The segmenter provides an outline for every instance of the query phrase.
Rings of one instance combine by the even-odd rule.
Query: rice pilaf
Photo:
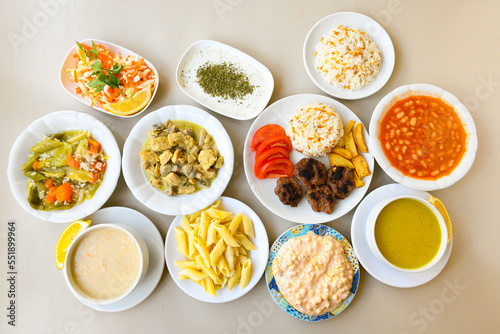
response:
[[[360,88],[373,81],[380,69],[382,58],[381,52],[378,47],[366,33],[358,29],[355,29],[340,25],[329,34],[322,37],[316,47],[316,51],[314,55],[316,59],[316,70],[325,77],[328,82],[342,89],[355,90]]]
[[[301,107],[295,112],[293,116],[287,124],[286,132],[292,143],[295,150],[309,157],[321,157],[326,155],[331,152],[334,147],[339,143],[343,135],[343,124],[341,118],[331,106],[321,103],[312,103]]]

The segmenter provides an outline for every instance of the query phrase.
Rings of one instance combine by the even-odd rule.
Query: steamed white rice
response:
[[[339,143],[343,135],[343,124],[340,117],[331,106],[321,103],[312,103],[297,109],[293,116],[287,124],[286,132],[292,143],[294,149],[309,157],[321,157],[326,155],[332,151],[335,146]]]
[[[342,89],[355,90],[360,88],[373,81],[380,69],[382,58],[380,49],[365,32],[341,25],[336,28],[328,35],[322,37],[316,48],[315,56],[316,60],[316,70],[325,77],[328,82]]]

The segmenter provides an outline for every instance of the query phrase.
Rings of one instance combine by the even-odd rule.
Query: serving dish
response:
[[[46,115],[32,122],[19,136],[14,143],[10,152],[7,173],[12,194],[22,208],[39,219],[59,223],[67,223],[84,217],[95,212],[109,199],[117,184],[121,168],[121,157],[119,148],[113,134],[104,124],[88,114],[72,111],[58,111]],[[30,153],[30,148],[42,140],[46,135],[72,129],[88,130],[101,145],[105,153],[109,158],[102,182],[92,198],[67,210],[56,210],[46,211],[33,209],[29,204],[27,198],[27,183],[28,179],[20,168],[27,160]]]
[[[129,226],[121,224],[107,222],[103,223],[97,224],[80,232],[72,242],[67,251],[65,259],[65,264],[63,271],[65,280],[70,290],[77,299],[82,300],[88,303],[100,305],[108,305],[114,303],[116,303],[125,298],[132,292],[146,275],[149,263],[149,255],[147,246],[142,237],[142,236]],[[98,231],[101,229],[114,229],[120,231],[130,238],[138,251],[139,259],[139,270],[132,284],[120,295],[111,298],[100,300],[87,295],[79,287],[73,275],[72,266],[73,268],[73,256],[77,248],[78,243],[90,233],[94,231]],[[112,292],[112,287],[107,290]],[[113,285],[112,281],[108,284]]]
[[[249,252],[249,257],[252,262],[252,273],[251,278],[247,286],[243,290],[236,285],[230,292],[227,286],[216,291],[217,297],[211,295],[204,291],[203,287],[190,280],[179,280],[181,269],[174,264],[174,261],[184,261],[188,259],[177,251],[177,245],[174,228],[181,226],[182,215],[177,216],[172,222],[167,233],[165,244],[165,253],[166,263],[169,271],[176,284],[187,294],[192,297],[201,301],[212,303],[222,303],[234,300],[248,293],[259,281],[266,267],[267,260],[269,253],[269,243],[267,233],[263,223],[259,217],[249,206],[238,200],[228,197],[222,196],[221,210],[230,211],[235,214],[241,212],[252,220],[254,227],[255,237],[252,241],[258,249]]]
[[[271,97],[274,87],[274,80],[270,71],[260,62],[243,52],[225,44],[211,40],[201,40],[191,45],[185,52],[179,61],[176,72],[177,83],[180,89],[189,97],[200,104],[222,115],[239,120],[247,120],[255,117],[262,112],[267,105]],[[216,97],[212,97],[204,92],[198,84],[194,82],[194,70],[205,63],[198,60],[193,56],[202,53],[208,58],[205,59],[214,63],[226,62],[229,63],[240,62],[244,68],[254,69],[255,73],[249,78],[252,80],[261,80],[255,88],[255,95],[259,96],[254,105],[245,106],[246,97],[240,100],[233,102]],[[210,49],[221,52],[222,56],[216,55],[210,56]],[[191,87],[185,83],[190,82],[195,84]],[[192,74],[189,77],[185,76],[187,71]],[[244,101],[241,105],[239,101]]]
[[[312,81],[322,90],[326,93],[334,97],[349,100],[360,99],[372,95],[382,88],[387,82],[391,76],[395,62],[395,53],[393,44],[390,37],[381,25],[369,17],[359,13],[351,12],[338,12],[325,17],[316,23],[311,29],[306,37],[303,49],[303,58],[305,67],[308,74]],[[340,25],[342,25],[352,28],[356,28],[367,33],[376,44],[381,51],[382,57],[382,62],[379,72],[373,81],[360,89],[351,91],[346,89],[340,89],[329,83],[321,74],[316,71],[315,49],[321,38],[329,33]]]
[[[308,224],[310,225],[299,225],[289,229],[282,234],[272,245],[269,256],[265,273],[266,281],[269,291],[273,299],[278,305],[283,310],[288,314],[300,320],[315,322],[331,319],[341,313],[350,304],[356,293],[358,288],[360,275],[359,264],[355,252],[345,237],[334,229],[324,225]],[[305,235],[311,232],[321,236],[330,235],[341,242],[343,246],[345,254],[350,263],[354,273],[353,278],[352,286],[349,294],[342,304],[333,311],[317,316],[311,316],[303,314],[296,310],[284,299],[279,290],[272,271],[272,263],[282,246],[290,239]]]
[[[372,253],[369,247],[366,236],[366,225],[370,212],[377,204],[385,199],[397,196],[414,196],[419,197],[425,200],[429,199],[429,193],[413,189],[408,188],[399,184],[388,184],[374,190],[363,199],[356,210],[352,219],[351,232],[352,244],[355,252],[363,268],[373,277],[383,283],[395,287],[406,288],[415,287],[426,283],[432,280],[442,271],[449,259],[451,253],[453,242],[449,242],[443,255],[439,262],[435,266],[424,271],[410,273],[395,269],[379,259]]]
[[[213,203],[224,191],[232,175],[234,162],[234,153],[231,140],[223,126],[217,119],[206,112],[196,107],[187,105],[175,105],[163,107],[150,113],[144,117],[134,126],[125,142],[123,150],[123,173],[125,181],[135,197],[148,208],[167,215],[183,215],[195,212]],[[140,152],[154,124],[162,123],[169,119],[190,121],[203,127],[215,139],[220,155],[224,156],[224,162],[218,172],[210,187],[189,195],[168,196],[150,184],[143,169]]]
[[[261,203],[276,215],[293,222],[300,223],[323,223],[337,219],[352,210],[361,200],[368,189],[373,175],[369,175],[362,179],[366,183],[363,187],[353,189],[350,195],[346,199],[338,200],[331,215],[321,212],[313,212],[306,198],[301,200],[296,208],[292,208],[282,203],[274,192],[277,179],[270,179],[258,180],[254,173],[255,152],[251,152],[251,144],[253,136],[260,127],[269,124],[276,124],[286,128],[286,124],[296,110],[304,105],[312,103],[324,103],[334,108],[341,118],[345,126],[350,119],[360,123],[360,119],[348,108],[339,102],[331,98],[320,95],[310,94],[300,94],[287,97],[277,101],[264,110],[254,122],[250,128],[246,137],[243,155],[244,168],[247,180],[252,190]],[[369,169],[373,174],[374,164],[374,159],[371,153],[371,146],[367,130],[363,126],[363,132],[369,153],[361,153],[368,164]],[[290,155],[290,160],[295,164],[304,156],[293,149]],[[316,158],[329,167],[328,157]]]
[[[134,117],[140,114],[146,110],[153,100],[158,89],[159,81],[159,75],[157,70],[154,65],[143,57],[132,51],[116,44],[101,40],[95,39],[86,39],[79,42],[83,45],[91,46],[93,42],[101,45],[114,53],[118,52],[121,55],[127,56],[129,55],[135,57],[143,58],[145,63],[150,67],[155,74],[155,85],[149,101],[147,105],[137,113],[130,115],[117,115],[110,112],[99,106],[95,105],[91,106],[91,102],[81,95],[77,94],[75,90],[78,86],[75,82],[72,81],[67,71],[70,68],[75,69],[78,62],[77,51],[77,46],[75,45],[69,50],[60,68],[60,82],[62,86],[71,96],[90,107],[101,112],[119,117],[126,118]]]
[[[107,207],[96,212],[86,218],[92,220],[92,225],[97,225],[107,223],[117,223],[134,229],[142,238],[147,245],[149,256],[149,260],[148,269],[144,277],[132,292],[122,299],[116,302],[104,305],[91,302],[80,298],[76,296],[78,300],[87,306],[98,311],[109,312],[117,312],[129,309],[137,305],[146,299],[153,291],[161,278],[164,268],[164,263],[163,240],[159,232],[154,223],[141,213],[132,209],[123,207]]]
[[[433,85],[425,84],[412,84],[398,87],[383,98],[376,106],[371,119],[369,127],[370,137],[375,158],[380,166],[387,174],[393,180],[407,187],[419,190],[431,191],[445,188],[451,186],[465,176],[472,166],[474,161],[478,145],[478,141],[475,124],[471,115],[467,109],[455,96],[441,88]],[[460,162],[450,174],[435,180],[423,180],[409,177],[402,174],[399,170],[392,166],[383,151],[378,137],[379,133],[379,122],[390,107],[397,101],[412,95],[424,95],[439,98],[451,105],[455,110],[461,121],[464,126],[467,137],[466,144],[467,148]]]

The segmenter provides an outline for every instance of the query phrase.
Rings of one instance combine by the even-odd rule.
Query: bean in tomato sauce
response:
[[[412,95],[398,101],[388,109],[379,124],[379,139],[384,153],[390,163],[404,175],[414,178],[426,180],[434,180],[450,174],[459,163],[465,152],[467,135],[461,121],[454,108],[444,101],[438,98],[422,95]]]

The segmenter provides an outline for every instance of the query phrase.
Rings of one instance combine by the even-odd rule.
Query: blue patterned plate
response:
[[[344,236],[332,228],[324,225],[311,224],[299,225],[288,230],[281,235],[274,243],[271,248],[266,270],[265,272],[266,282],[271,295],[275,302],[288,314],[300,320],[316,322],[330,319],[341,313],[350,303],[354,297],[358,288],[360,273],[358,260],[351,245]],[[272,272],[272,263],[278,252],[285,243],[290,239],[308,234],[310,231],[320,236],[331,235],[342,243],[345,254],[353,269],[354,273],[352,285],[350,292],[348,296],[339,307],[332,311],[322,315],[314,316],[305,315],[292,307],[285,299],[279,291],[278,287]]]

